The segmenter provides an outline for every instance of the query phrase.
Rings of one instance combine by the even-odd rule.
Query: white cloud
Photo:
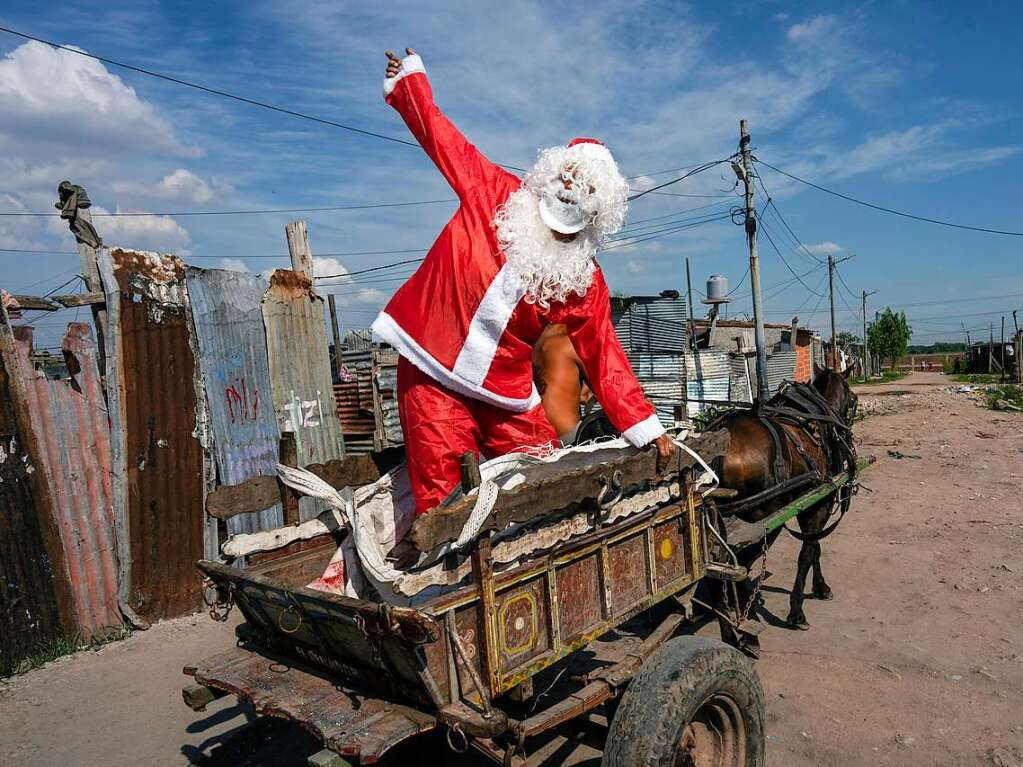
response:
[[[31,41],[16,48],[0,61],[0,111],[4,116],[0,129],[0,147],[55,146],[65,151],[76,145],[91,153],[99,147],[115,148],[122,152],[127,150],[167,152],[194,157],[196,150],[186,146],[179,140],[169,122],[159,115],[151,104],[139,98],[134,89],[113,74],[100,62],[68,51]]]
[[[221,259],[220,264],[220,268],[227,270],[234,271],[245,272],[250,271],[245,262],[241,258],[226,257]]]
[[[191,171],[179,167],[159,181],[153,193],[156,197],[185,201],[200,205],[207,203],[215,198],[222,199],[235,193],[233,187],[214,178],[208,182]]]
[[[183,256],[191,254],[191,239],[187,231],[169,216],[149,215],[108,216],[109,211],[101,206],[92,205],[93,222],[105,245],[113,247],[119,246],[124,248],[170,252]],[[66,221],[55,217],[50,219],[48,225],[51,232],[69,236]],[[115,213],[143,213],[146,211],[131,211],[118,208]]]
[[[332,257],[314,257],[314,276],[318,278],[331,277],[331,284],[347,284],[352,282],[348,268],[341,262],[337,259]]]
[[[631,274],[638,274],[646,272],[646,265],[641,261],[634,259],[630,259],[625,266],[626,271]]]
[[[826,241],[815,244],[804,244],[803,247],[810,252],[816,255],[833,255],[844,251],[845,248],[831,241]]]

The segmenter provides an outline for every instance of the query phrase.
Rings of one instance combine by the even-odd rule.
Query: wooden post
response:
[[[335,379],[341,381],[342,360],[341,351],[341,345],[338,321],[335,298],[334,294],[328,294],[328,305],[333,339],[334,351],[334,369]]]
[[[836,311],[834,299],[834,281],[835,261],[833,256],[829,254],[828,259],[829,288],[830,310],[831,341],[832,359],[830,367],[834,370],[838,370],[837,338],[836,329]]]
[[[688,316],[689,324],[690,344],[691,348],[696,349],[695,328],[693,305],[693,298],[689,257],[685,257],[687,289],[688,299]]]
[[[80,273],[84,281],[87,293],[102,293],[103,289],[96,257],[96,249],[76,237],[76,243],[80,261]],[[96,335],[98,362],[101,378],[105,378],[105,339],[107,324],[107,316],[105,303],[92,305],[92,311]],[[92,225],[91,211],[89,207],[78,207],[76,217]]]
[[[299,494],[278,479],[281,495],[285,525],[296,525],[300,522],[299,505]],[[279,460],[282,465],[294,468],[298,468],[297,445],[294,433],[281,433],[279,448]]]
[[[1001,326],[1000,343],[1001,347],[1000,358],[1000,365],[1001,369],[1000,374],[1000,379],[1003,383],[1006,379],[1005,358],[1005,318],[1003,314],[1001,318]]]
[[[477,456],[472,452],[465,452],[460,457],[461,481],[461,485],[463,493],[467,494],[477,487],[481,484],[481,478]]]
[[[989,334],[988,357],[988,372],[990,375],[993,371],[993,365],[994,361],[993,356],[993,322],[989,324]]]
[[[300,272],[312,279],[314,275],[313,259],[309,242],[307,223],[302,219],[286,224],[286,234],[293,271]]]

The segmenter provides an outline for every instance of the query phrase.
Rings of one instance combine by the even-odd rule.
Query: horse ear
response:
[[[842,373],[842,378],[848,380],[853,371],[855,364],[850,364]]]

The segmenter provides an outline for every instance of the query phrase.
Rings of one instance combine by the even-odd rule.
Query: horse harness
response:
[[[851,428],[820,393],[811,385],[804,383],[791,383],[784,386],[768,403],[755,405],[751,413],[770,436],[774,449],[774,457],[771,468],[773,482],[769,487],[751,496],[718,506],[721,514],[736,515],[788,493],[818,482],[824,482],[831,476],[844,470],[849,472],[851,488],[856,475],[856,456],[852,441]],[[806,452],[798,440],[785,428],[785,424],[795,425],[816,438],[824,455],[823,467]],[[849,507],[850,492],[843,498],[838,519],[819,532],[806,534],[798,532],[786,526],[788,532],[800,541],[819,541],[834,531]],[[794,477],[788,477],[785,444],[790,444],[810,470]],[[726,413],[706,428],[710,429],[726,418]]]

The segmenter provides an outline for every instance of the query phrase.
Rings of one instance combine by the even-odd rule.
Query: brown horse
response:
[[[855,463],[849,430],[855,412],[856,398],[847,384],[848,370],[844,374],[816,368],[811,392],[804,390],[802,400],[814,399],[818,411],[825,411],[820,402],[826,403],[832,420],[826,421],[818,414],[816,418],[801,418],[783,392],[776,395],[763,408],[725,413],[707,428],[726,428],[731,436],[729,449],[716,467],[723,487],[738,490],[738,497],[721,506],[722,514],[731,506],[737,510],[735,516],[747,523],[757,523],[811,488],[811,483],[818,483],[846,468],[850,458]],[[822,573],[820,538],[827,533],[836,496],[824,499],[796,516],[801,534],[794,534],[802,540],[787,622],[790,627],[804,630],[809,628],[803,609],[805,580],[812,569],[812,595],[819,599],[832,599],[833,593]],[[793,489],[743,508],[742,502],[786,481]],[[738,552],[740,564],[748,568],[767,550],[755,543]],[[745,610],[752,595],[750,581],[745,581],[738,600]],[[780,527],[767,535],[764,544],[769,547],[780,532]],[[847,490],[840,502],[848,505]],[[845,445],[834,445],[835,440],[841,440]]]

